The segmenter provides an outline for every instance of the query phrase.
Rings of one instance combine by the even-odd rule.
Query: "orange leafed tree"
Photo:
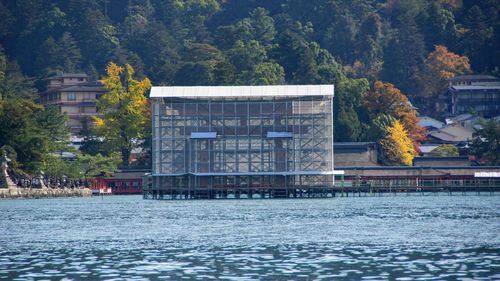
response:
[[[424,68],[418,76],[418,79],[421,86],[421,96],[426,97],[435,97],[441,93],[445,88],[447,84],[447,80],[456,76],[472,72],[469,62],[469,59],[465,56],[461,56],[449,51],[444,45],[436,45],[434,51],[429,54],[424,63]]]
[[[415,151],[419,151],[419,146],[422,141],[425,140],[425,131],[419,124],[419,120],[416,112],[409,102],[408,98],[397,88],[392,83],[384,83],[380,81],[376,81],[371,90],[364,94],[364,104],[368,111],[372,120],[383,114],[389,115],[398,120],[400,120],[412,141],[413,145]]]

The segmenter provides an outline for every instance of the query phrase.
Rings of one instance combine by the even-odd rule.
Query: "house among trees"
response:
[[[419,119],[419,124],[423,129],[424,127],[427,131],[431,131],[439,129],[445,126],[445,123],[435,119],[428,116],[421,116]]]
[[[478,131],[481,127],[481,122],[485,120],[485,119],[479,116],[468,113],[464,113],[457,116],[455,116],[451,118],[447,118],[446,121],[447,124],[459,124],[463,127],[474,132]]]
[[[428,134],[428,143],[435,143],[444,144],[446,143],[451,144],[455,144],[466,143],[472,140],[473,132],[463,127],[458,124],[452,124],[445,126],[440,129],[433,131]]]
[[[83,127],[84,122],[89,122],[91,116],[97,115],[97,101],[101,95],[105,93],[105,90],[99,82],[95,81],[88,81],[88,75],[80,73],[73,74],[71,73],[64,73],[62,74],[48,78],[47,90],[41,93],[39,97],[39,103],[46,105],[54,105],[59,107],[60,111],[68,115],[67,125],[70,129],[72,134],[78,134]]]
[[[487,75],[460,75],[449,80],[449,84],[447,92],[442,98],[446,112],[454,116],[470,112],[474,112],[486,118],[488,118],[500,115],[500,80],[495,77]]]

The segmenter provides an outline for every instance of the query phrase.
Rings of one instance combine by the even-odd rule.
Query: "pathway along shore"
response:
[[[92,196],[92,191],[88,188],[59,188],[55,189],[49,188],[0,188],[0,199],[17,199],[40,198],[44,198],[67,197],[88,197]]]
[[[92,196],[92,191],[88,188],[83,187],[69,188],[65,187],[61,188],[51,188],[46,186],[40,178],[40,188],[27,188],[29,187],[22,188],[18,187],[16,183],[11,179],[7,171],[8,169],[8,159],[4,151],[2,159],[0,178],[0,199],[32,198],[43,198],[66,197],[88,197]]]

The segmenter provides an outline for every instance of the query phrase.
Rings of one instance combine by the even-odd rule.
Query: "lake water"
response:
[[[144,200],[139,196],[119,196],[84,198],[25,200],[0,200],[0,280],[7,280],[170,280],[189,279],[248,280],[500,280],[500,196],[470,196],[403,196],[331,198],[327,199],[158,201]]]

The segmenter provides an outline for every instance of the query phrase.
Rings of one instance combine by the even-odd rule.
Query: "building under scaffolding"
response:
[[[332,192],[334,180],[332,119],[332,101],[334,94],[334,85],[296,85],[294,86],[246,86],[224,87],[153,87],[151,91],[153,114],[153,166],[152,173],[144,187],[144,197],[157,199],[178,198],[301,197],[313,197],[326,196]]]

